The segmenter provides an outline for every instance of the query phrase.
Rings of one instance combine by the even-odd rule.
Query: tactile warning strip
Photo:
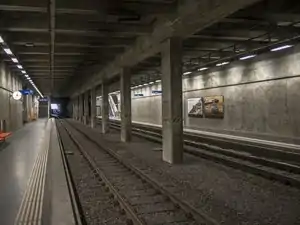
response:
[[[45,182],[47,161],[48,155],[50,136],[50,132],[51,128],[47,127],[41,148],[35,161],[27,186],[26,190],[24,195],[15,221],[15,225],[42,225],[42,211],[44,192],[44,188]]]

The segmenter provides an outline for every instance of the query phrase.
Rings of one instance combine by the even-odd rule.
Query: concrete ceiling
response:
[[[138,1],[128,0],[103,1],[91,0],[80,1],[66,0],[2,0],[0,4],[0,35],[3,37],[40,90],[45,94],[55,93],[70,87],[77,88],[88,81],[92,84],[96,76],[102,76],[98,71],[104,70],[103,74],[112,74],[107,79],[114,82],[117,69],[112,70],[115,61],[132,66],[133,84],[139,84],[146,81],[158,79],[160,75],[160,55],[149,47],[151,53],[136,55],[138,59],[130,57],[136,45],[145,45],[139,40],[152,40],[147,38],[159,31],[159,25],[162,21],[176,18],[183,10],[182,1],[168,0],[142,0]],[[230,59],[254,50],[258,51],[269,45],[298,36],[300,29],[300,2],[295,0],[262,1],[256,0],[243,0],[245,7],[228,9],[225,16],[220,12],[216,18],[223,18],[217,22],[212,18],[209,26],[199,29],[181,30],[174,25],[174,29],[170,31],[164,27],[163,32],[172,32],[183,37],[184,55],[183,59],[184,71],[193,70],[226,59]],[[226,2],[242,2],[238,0],[228,1],[213,3],[221,9],[223,4],[231,5]],[[7,57],[2,52],[4,59],[11,64],[12,69],[17,69]],[[190,21],[184,21],[184,17],[178,17],[182,19],[181,25]],[[194,5],[185,3],[189,7]],[[212,11],[217,15],[218,11]],[[203,16],[208,18],[209,14]]]

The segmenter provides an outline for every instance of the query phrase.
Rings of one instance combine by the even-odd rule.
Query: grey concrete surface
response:
[[[7,225],[13,224],[22,200],[22,197],[25,192],[30,175],[36,158],[39,152],[45,133],[45,128],[46,120],[38,120],[38,121],[30,123],[17,131],[7,140],[7,146],[0,150],[0,175],[1,179],[0,186],[0,224]]]
[[[49,150],[49,161],[47,171],[47,179],[49,179],[48,183],[50,187],[48,187],[50,191],[51,211],[50,209],[51,214],[49,216],[49,212],[46,212],[47,217],[50,217],[50,224],[57,225],[70,225],[75,224],[74,216],[72,208],[72,205],[69,192],[65,174],[60,147],[58,141],[57,135],[57,131],[54,119],[51,119],[50,122],[52,127],[51,132]]]
[[[22,127],[23,121],[22,108],[22,101],[17,101],[12,98],[12,92],[22,89],[22,83],[17,75],[12,73],[4,62],[0,62],[0,120],[5,121],[5,129],[8,131],[14,131]]]
[[[91,94],[91,100],[90,105],[91,103],[91,127],[94,128],[96,127],[96,88],[93,88],[91,91],[90,96]],[[73,104],[73,111],[74,109],[74,102]],[[74,116],[73,117],[74,119]]]
[[[121,74],[121,83],[120,87],[121,93],[121,139],[123,142],[127,142],[131,140],[131,124],[132,120],[131,109],[131,81],[130,76],[131,76],[129,68],[123,68]]]
[[[183,135],[182,112],[182,67],[181,63],[182,59],[182,40],[179,38],[172,38],[165,41],[162,50],[162,63],[161,61],[162,69],[162,86],[163,90],[162,97],[162,118],[163,116],[162,125],[163,147],[163,160],[170,163],[181,163],[183,159]]]
[[[233,13],[238,10],[260,1],[261,0],[229,0],[217,1],[205,0],[201,1],[197,0],[190,0],[188,1],[179,1],[177,9],[174,10],[174,12],[162,17],[157,21],[152,33],[148,35],[142,36],[136,40],[136,42],[122,54],[113,61],[103,68],[97,65],[93,68],[91,68],[85,73],[90,74],[92,70],[94,74],[87,79],[85,75],[79,79],[70,86],[73,96],[77,95],[84,92],[101,83],[105,78],[110,79],[118,75],[124,66],[130,67],[137,64],[143,60],[160,52],[162,42],[171,37],[176,37],[185,38],[215,23],[219,20]]]
[[[106,84],[102,84],[101,93],[102,91],[102,105],[101,109],[102,121],[102,133],[106,134],[109,130],[109,109],[108,92],[108,85]]]
[[[233,134],[260,138],[288,140],[290,138],[296,138],[300,136],[300,106],[299,104],[300,94],[298,90],[300,83],[300,66],[299,62],[300,54],[300,46],[295,46],[293,49],[262,55],[253,60],[238,62],[223,68],[183,79],[184,124],[186,128]],[[223,95],[225,99],[225,114],[224,119],[194,118],[189,118],[187,108],[187,99],[204,96],[211,96],[214,95]],[[161,124],[161,96],[151,96],[147,97],[133,97],[132,102],[132,117],[133,121],[157,124]],[[144,87],[140,90],[136,88],[135,92],[143,93],[148,96],[152,89],[160,89],[159,83],[149,87]]]
[[[89,91],[88,91],[84,93],[83,96],[84,100],[83,101],[84,106],[83,104],[84,112],[83,121],[86,126],[88,124],[89,110]]]

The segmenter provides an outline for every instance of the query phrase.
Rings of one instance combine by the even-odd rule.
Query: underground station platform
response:
[[[240,149],[219,148],[215,145],[203,147],[203,142],[196,142],[197,137],[200,141],[205,137],[190,131],[186,135],[183,159],[184,163],[172,165],[162,160],[162,150],[160,128],[139,123],[134,123],[132,141],[124,144],[120,139],[120,121],[110,120],[111,124],[109,133],[103,134],[101,130],[102,125],[101,118],[97,118],[97,126],[93,128],[73,119],[39,119],[26,125],[14,133],[1,147],[0,156],[2,181],[0,187],[1,224],[299,224],[300,191],[299,158],[300,153],[297,145],[283,143],[275,149],[273,145],[280,144],[273,141],[262,141],[257,144],[256,139],[236,137],[235,145],[240,144]],[[228,135],[222,139],[214,139],[215,143],[219,142],[228,147]],[[265,152],[256,152],[255,148],[263,148]],[[250,154],[250,145],[253,150]]]
[[[78,1],[64,0],[0,0],[0,225],[292,225],[300,225],[300,34],[300,2],[296,0],[138,0],[101,1],[93,0]]]

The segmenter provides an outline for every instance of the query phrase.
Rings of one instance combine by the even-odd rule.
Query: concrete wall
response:
[[[13,131],[18,129],[22,126],[23,122],[23,117],[22,112],[23,108],[22,105],[22,101],[18,101],[14,100],[11,96],[13,91],[14,91],[22,89],[22,83],[18,76],[11,72],[4,62],[0,62],[0,121],[5,121],[5,126],[7,131]]]
[[[184,116],[185,127],[203,130],[208,130],[217,132],[258,137],[300,137],[300,47],[298,46],[282,52],[270,53],[261,55],[253,60],[235,62],[223,68],[218,68],[183,80]],[[132,117],[133,121],[161,124],[161,96],[151,96],[151,89],[160,89],[159,84],[156,84],[133,90],[133,93],[143,93],[146,97],[133,97],[132,102]],[[187,117],[187,99],[197,97],[212,95],[223,95],[225,100],[225,115],[224,119],[191,118]]]

